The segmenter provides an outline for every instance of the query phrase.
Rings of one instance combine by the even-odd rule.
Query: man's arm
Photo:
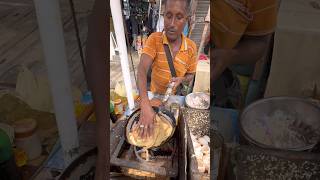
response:
[[[147,93],[147,75],[148,71],[151,66],[152,62],[152,60],[148,55],[144,54],[142,54],[141,57],[140,64],[139,62],[137,75],[138,77],[138,86],[140,98],[142,103],[147,103],[147,105],[151,105],[150,104]]]
[[[194,73],[186,73],[188,74],[184,74],[186,75],[182,77],[175,77],[170,80],[170,82],[175,82],[174,87],[175,90],[182,82],[182,84],[186,84],[190,85],[190,83],[193,79],[194,75]]]
[[[230,61],[228,65],[239,64],[255,64],[257,60],[259,60],[263,56],[266,51],[268,47],[268,43],[271,37],[271,34],[263,36],[244,36],[239,43],[233,50],[233,56]]]
[[[263,36],[245,36],[241,39],[236,47],[232,49],[211,49],[214,51],[212,52],[213,58],[213,67],[211,73],[213,80],[214,81],[219,77],[226,68],[232,65],[237,64],[254,64],[263,56],[266,51],[268,47],[268,43],[271,37],[271,34]]]
[[[153,130],[153,120],[155,116],[155,112],[153,110],[147,94],[147,73],[152,64],[153,61],[151,57],[145,54],[142,54],[140,62],[138,68],[138,85],[139,93],[141,101],[140,103],[141,113],[139,121],[139,129],[141,125],[142,126],[139,130],[139,132],[140,136],[144,138],[151,135]]]

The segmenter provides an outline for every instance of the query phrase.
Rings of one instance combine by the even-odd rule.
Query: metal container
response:
[[[211,159],[211,165],[210,169],[211,173],[211,176],[213,180],[217,180],[219,176],[220,166],[222,161],[223,143],[224,145],[223,138],[217,131],[213,131],[211,136],[210,138],[211,142],[210,146],[213,147],[210,149]]]
[[[174,115],[169,111],[165,109],[156,107],[153,107],[154,110],[158,115],[163,117],[172,125],[173,129],[173,130],[170,136],[166,141],[162,142],[161,146],[162,145],[169,141],[170,139],[173,135],[175,131],[177,124]],[[127,137],[128,137],[129,133],[135,122],[139,121],[140,111],[140,109],[136,109],[130,116],[126,125],[126,133],[125,131],[127,142],[130,144],[135,145],[131,143]],[[150,148],[154,148],[156,147],[152,147]]]
[[[188,154],[188,179],[195,180],[209,180],[210,178],[210,174],[208,173],[204,173],[199,171],[198,167],[198,163],[197,159],[195,155],[195,151],[193,145],[190,133],[198,137],[201,137],[205,135],[209,136],[210,130],[210,125],[209,110],[201,110],[188,108],[184,108],[182,111],[182,116],[184,121],[186,121],[187,125],[187,134],[188,138],[187,142]],[[209,158],[212,158],[212,153],[213,153],[211,144],[209,145],[210,149],[210,153],[211,157]],[[212,172],[212,163],[209,164],[211,164],[210,168],[211,174]],[[210,138],[210,142],[212,142],[211,136]]]
[[[273,115],[276,111],[280,111],[291,116],[294,116],[294,118],[302,121],[306,124],[316,129],[320,130],[320,111],[319,107],[312,103],[308,100],[300,98],[290,97],[273,97],[260,100],[248,106],[243,112],[240,119],[240,131],[243,136],[249,143],[259,147],[271,149],[278,149],[298,151],[302,151],[311,149],[315,144],[305,145],[301,145],[297,144],[296,147],[285,147],[280,148],[272,144],[266,144],[265,142],[261,142],[257,140],[257,136],[249,135],[249,132],[254,132],[259,131],[256,127],[255,129],[250,126],[251,122],[263,124],[266,132],[271,129],[273,133],[274,131],[280,128],[271,123],[269,120],[275,116]],[[271,132],[271,134],[269,138],[273,137]],[[284,120],[288,120],[289,119],[281,118]]]
[[[242,180],[253,179],[302,179],[319,179],[320,175],[320,159],[319,154],[306,152],[301,152],[282,150],[276,150],[264,149],[256,147],[250,146],[242,146],[242,145],[233,149],[233,155],[232,161],[234,166],[236,179]]]
[[[32,160],[37,158],[41,155],[42,151],[42,147],[40,139],[37,132],[37,122],[33,119],[24,119],[22,120],[17,121],[14,123],[15,135],[15,143],[17,147],[23,150],[27,153],[28,159],[28,160]]]
[[[191,93],[186,96],[185,101],[187,106],[191,108],[198,109],[209,109],[210,105],[210,95],[208,93],[198,92],[194,92],[196,93]],[[194,102],[196,98],[200,98],[203,102],[202,101],[201,106],[197,106],[192,102]]]

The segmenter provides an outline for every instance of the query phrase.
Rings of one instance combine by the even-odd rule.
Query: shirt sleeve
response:
[[[150,35],[147,39],[144,45],[142,52],[142,54],[146,54],[149,55],[154,61],[154,59],[156,55],[156,37],[155,33],[154,33]]]
[[[248,26],[245,33],[247,35],[254,35],[258,36],[261,35],[265,35],[274,32],[277,21],[278,8],[279,2],[278,4],[278,0],[263,0],[255,1],[251,0],[253,1],[251,4],[250,10],[253,16],[253,19]]]
[[[187,73],[195,73],[196,71],[197,66],[197,62],[198,62],[196,58],[197,58],[197,48],[195,44],[193,42],[191,47],[190,58],[191,56],[189,63],[188,63],[189,65],[187,71]]]

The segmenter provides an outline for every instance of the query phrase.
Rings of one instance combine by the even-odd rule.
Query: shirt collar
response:
[[[182,43],[180,49],[180,51],[187,51],[188,49],[187,40],[186,42],[186,37],[182,34],[181,33],[182,39]],[[163,32],[162,35],[163,44],[169,44],[167,37],[165,34],[165,32]]]

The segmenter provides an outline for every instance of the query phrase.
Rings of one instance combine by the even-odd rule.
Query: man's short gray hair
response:
[[[191,5],[190,1],[192,0],[171,0],[174,1],[182,1],[186,2],[186,7],[185,8],[187,16],[189,16],[191,11],[190,3]],[[163,3],[165,7],[167,2],[168,1],[170,0],[162,0],[162,5]]]

